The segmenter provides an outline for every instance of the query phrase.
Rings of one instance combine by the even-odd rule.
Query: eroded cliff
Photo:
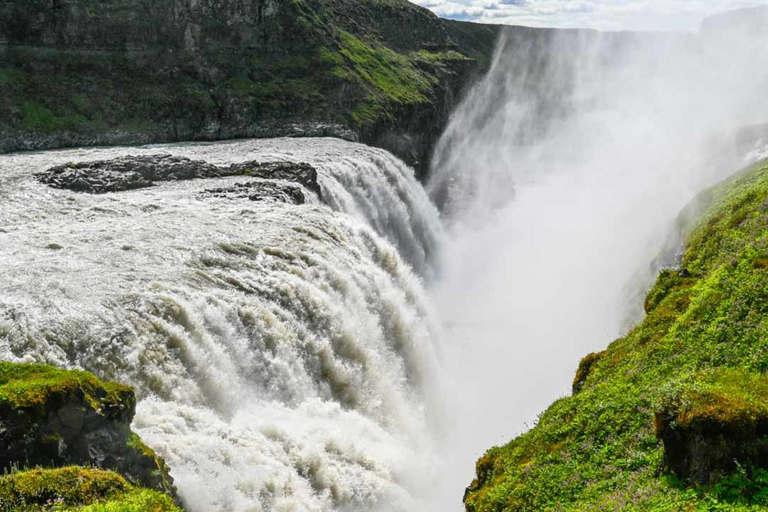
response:
[[[272,136],[330,135],[359,140],[388,149],[422,169],[461,92],[487,66],[497,35],[497,28],[444,20],[404,0],[36,0],[28,2],[0,1],[0,151],[50,148],[77,145],[99,145]]]

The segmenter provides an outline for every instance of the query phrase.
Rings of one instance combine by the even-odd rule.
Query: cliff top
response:
[[[77,395],[82,395],[96,410],[107,411],[115,409],[130,411],[131,417],[136,404],[132,388],[109,382],[103,382],[92,374],[74,370],[63,370],[43,365],[27,364],[23,365],[0,361],[0,404],[6,404],[14,408],[30,409],[44,406],[53,400],[64,403]]]

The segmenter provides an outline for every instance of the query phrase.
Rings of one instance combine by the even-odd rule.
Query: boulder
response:
[[[716,483],[721,477],[737,470],[739,466],[768,468],[768,377],[748,374],[735,370],[721,370],[714,374],[701,376],[674,393],[654,415],[655,433],[664,445],[664,467],[688,483],[704,485]]]
[[[261,179],[260,184],[246,185],[252,189],[248,197],[256,201],[260,189],[269,197],[276,189],[292,190],[287,196],[294,204],[304,204],[304,195],[299,186],[303,187],[320,196],[321,192],[316,169],[311,164],[278,161],[264,163],[253,161],[234,164],[227,167],[213,165],[204,161],[163,154],[140,156],[126,156],[113,159],[79,163],[69,163],[51,168],[35,175],[40,182],[54,188],[99,194],[144,188],[153,186],[158,182],[188,180],[232,176],[248,176]],[[277,180],[298,184],[292,188],[281,185],[265,185],[263,180]]]

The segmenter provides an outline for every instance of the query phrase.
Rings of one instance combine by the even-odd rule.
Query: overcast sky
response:
[[[411,0],[430,9],[441,17],[471,21],[546,27],[574,27],[610,30],[696,30],[703,18],[715,13],[745,7],[768,5],[768,0]]]

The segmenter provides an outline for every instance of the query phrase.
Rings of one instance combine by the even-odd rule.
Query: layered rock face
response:
[[[1,0],[0,11],[0,152],[79,145],[99,145],[187,140],[211,140],[242,137],[303,136],[336,136],[386,147],[415,165],[424,164],[462,90],[487,64],[498,32],[495,28],[441,20],[428,11],[402,0],[314,0],[310,2],[294,0],[38,0],[27,2]]]

